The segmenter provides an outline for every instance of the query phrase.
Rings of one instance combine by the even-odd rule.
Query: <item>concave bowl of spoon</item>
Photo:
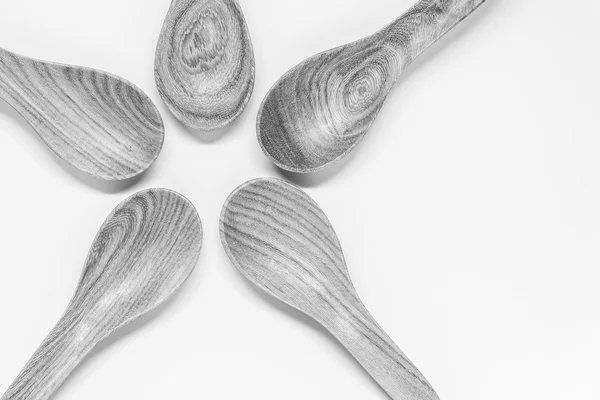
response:
[[[249,32],[240,6],[237,0],[174,0],[171,4],[160,34],[155,56],[155,79],[160,95],[170,111],[181,123],[190,128],[204,130],[214,130],[228,125],[242,113],[248,103],[253,91],[255,76],[255,60]]]
[[[62,317],[0,400],[44,400],[52,395],[72,371],[96,345],[117,329],[154,309],[169,298],[185,283],[197,264],[202,242],[202,225],[197,211],[189,201],[177,193],[166,189],[150,189],[135,194],[121,203],[110,213],[97,234],[89,251],[76,291]]]
[[[283,170],[299,173],[309,173],[318,171],[338,161],[351,152],[364,136],[377,116],[402,67],[402,61],[392,49],[384,46],[377,49],[370,49],[373,41],[365,39],[360,41],[315,55],[302,62],[283,75],[270,90],[260,106],[257,118],[257,137],[262,150],[273,163]]]
[[[194,270],[199,258],[203,236],[201,219],[195,207],[187,198],[170,189],[158,188],[144,190],[136,193],[119,204],[108,216],[99,230],[89,251],[77,291],[71,304],[84,303],[88,306],[103,291],[106,295],[101,298],[105,304],[108,299],[113,305],[104,309],[108,314],[120,315],[112,323],[125,324],[156,307],[167,299],[184,284]]]
[[[399,18],[374,34],[351,43],[322,52],[303,61],[284,74],[272,87],[261,104],[257,119],[257,137],[262,150],[271,161],[281,169],[298,173],[308,173],[318,171],[338,161],[350,153],[364,137],[379,113],[391,89],[406,67],[427,48],[480,6],[486,0],[421,0]]]
[[[94,69],[42,61],[22,56],[0,49],[0,97],[15,109],[31,126],[47,146],[60,158],[71,166],[96,178],[109,181],[123,180],[136,176],[149,168],[159,155],[164,141],[164,126],[159,111],[149,97],[140,89],[131,83],[115,75]]]
[[[244,183],[229,196],[222,209],[220,220],[220,231],[222,244],[230,260],[249,281],[267,293],[311,317],[325,327],[357,360],[381,387],[395,400],[438,400],[437,394],[422,374],[375,321],[360,299],[352,283],[338,238],[325,214],[316,203],[302,190],[280,179],[262,178]]]

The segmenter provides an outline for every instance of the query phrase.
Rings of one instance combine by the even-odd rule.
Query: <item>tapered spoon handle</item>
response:
[[[399,18],[378,33],[383,36],[383,40],[389,43],[400,52],[405,66],[409,64],[428,47],[443,36],[456,25],[483,4],[487,0],[421,0]]]
[[[32,84],[32,78],[27,72],[27,68],[22,62],[20,56],[0,47],[0,98],[4,100],[23,116],[34,117],[41,111],[32,108],[26,100],[28,96],[40,96],[40,94]]]
[[[12,78],[11,77],[11,67],[14,61],[11,53],[4,49],[0,48],[0,98],[4,100],[10,104],[14,107],[16,98],[14,96],[14,91],[11,85]]]
[[[366,309],[355,311],[346,308],[338,311],[344,314],[323,323],[372,377],[388,394],[394,400],[439,400],[438,396],[427,380],[391,339],[372,318]]]
[[[94,346],[96,341],[88,335],[92,330],[85,328],[89,325],[75,313],[67,311],[37,350],[0,400],[41,400],[48,399],[85,356]]]

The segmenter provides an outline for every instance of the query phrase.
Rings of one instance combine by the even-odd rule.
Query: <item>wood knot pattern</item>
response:
[[[72,166],[99,179],[110,180],[121,180],[135,176],[147,169],[158,157],[164,141],[164,126],[159,112],[148,96],[132,84],[116,76],[93,69],[44,62],[17,55],[0,48],[0,96],[25,118],[43,141],[57,156]]]
[[[137,193],[120,204],[108,217],[100,229],[89,252],[77,289],[63,316],[0,400],[40,400],[49,398],[69,374],[93,347],[115,330],[154,308],[171,296],[188,278],[198,261],[202,240],[202,228],[199,216],[191,203],[180,195],[172,191],[164,189],[153,189]]]
[[[347,47],[339,48],[313,57],[300,66],[289,71],[271,90],[261,106],[258,118],[258,139],[263,150],[276,165],[295,172],[313,171],[330,162],[343,156],[360,141],[379,112],[387,95],[393,86],[403,67],[403,60],[393,48],[378,45],[366,40]]]
[[[281,180],[269,178],[250,181],[237,188],[227,200],[221,213],[220,230],[222,243],[231,261],[246,278],[271,295],[312,317],[332,333],[394,400],[438,400],[437,395],[425,378],[373,319],[359,298],[352,284],[337,235],[324,213],[308,195],[294,186]]]
[[[180,52],[182,61],[189,69],[190,74],[200,73],[212,70],[219,67],[219,63],[223,62],[225,54],[225,50],[228,39],[228,31],[223,19],[214,9],[209,8],[202,11],[185,33],[182,40]]]
[[[240,115],[248,103],[254,87],[255,69],[254,55],[248,30],[242,11],[237,0],[173,0],[160,35],[155,56],[155,78],[160,95],[173,115],[188,127],[206,130],[216,129],[227,125]]]
[[[388,94],[403,71],[419,54],[482,4],[486,0],[422,0],[394,22],[371,36],[311,57],[290,70],[272,87],[260,107],[257,122],[258,141],[267,157],[279,167],[288,171],[304,173],[316,171],[342,158],[354,149],[367,132],[381,109]]]

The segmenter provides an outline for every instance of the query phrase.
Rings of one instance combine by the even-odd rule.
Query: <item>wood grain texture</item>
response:
[[[72,166],[97,178],[111,181],[127,179],[144,171],[153,163],[160,153],[164,138],[164,126],[159,112],[148,96],[135,86],[119,77],[93,69],[45,62],[25,57],[0,49],[0,96],[25,118],[46,144],[56,155]]]
[[[302,173],[314,172],[340,159],[349,153],[365,135],[379,112],[389,92],[402,72],[419,54],[482,4],[486,0],[422,0],[394,22],[373,35],[358,41],[319,54],[304,61],[285,74],[268,93],[259,110],[257,125],[258,140],[264,152],[276,165],[285,170]]]
[[[234,191],[223,207],[220,222],[221,241],[230,259],[246,278],[271,295],[312,317],[332,333],[348,350],[389,395],[393,400],[438,400],[436,393],[424,377],[373,319],[359,298],[351,281],[337,236],[326,216],[316,203],[304,192],[290,184],[278,179],[258,179],[244,184]]]
[[[120,327],[154,308],[169,297],[185,282],[197,263],[202,241],[202,228],[199,216],[191,203],[177,193],[163,189],[153,189],[137,193],[120,204],[108,217],[100,229],[89,252],[77,289],[63,316],[0,400],[36,400],[47,399],[94,346]]]
[[[173,0],[159,38],[155,59],[155,78],[161,96],[172,114],[185,125],[194,129],[210,130],[220,128],[230,123],[240,115],[248,103],[254,87],[255,71],[254,54],[247,26],[239,4],[237,0]]]

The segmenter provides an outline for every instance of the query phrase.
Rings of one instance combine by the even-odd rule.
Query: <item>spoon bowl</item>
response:
[[[43,141],[57,156],[70,165],[96,178],[111,181],[128,179],[145,171],[158,157],[164,141],[164,125],[158,110],[147,95],[134,85],[116,76],[93,69],[39,61],[12,53],[0,48],[0,97],[15,109],[31,126]]]
[[[240,6],[237,0],[173,0],[164,23],[157,46],[155,61],[155,78],[160,95],[170,111],[180,122],[193,129],[212,130],[224,127],[237,118],[246,107],[253,91],[255,75],[255,60],[249,32]]]
[[[418,55],[481,5],[486,0],[421,0],[402,16],[375,34],[352,43],[313,56],[288,71],[271,89],[261,105],[257,120],[257,135],[260,146],[269,159],[279,167],[290,172],[305,173],[315,172],[339,160],[351,152],[365,135],[381,109],[388,94],[403,71]]]
[[[425,378],[374,320],[361,301],[351,281],[338,238],[324,213],[308,195],[294,186],[280,179],[256,179],[244,184],[233,192],[224,205],[220,221],[221,239],[226,252],[233,263],[244,276],[264,291],[313,318],[335,336],[389,395],[393,400],[438,400],[437,394]]]
[[[0,400],[40,400],[49,398],[84,357],[100,342],[114,331],[153,309],[170,297],[188,279],[198,260],[202,239],[202,228],[199,216],[191,203],[180,195],[172,191],[164,189],[152,189],[135,194],[115,208],[101,227],[90,249],[77,289],[63,316]]]

